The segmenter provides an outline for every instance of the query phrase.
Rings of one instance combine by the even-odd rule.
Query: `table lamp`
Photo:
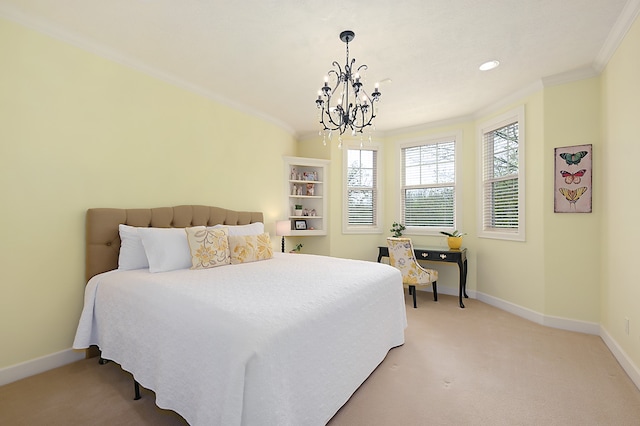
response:
[[[285,236],[289,236],[291,233],[291,221],[289,220],[281,220],[276,222],[276,235],[278,236],[282,236],[281,245],[281,249],[283,254],[285,251]]]

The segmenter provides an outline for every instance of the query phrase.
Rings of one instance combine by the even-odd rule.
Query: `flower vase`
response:
[[[462,237],[449,237],[448,236],[447,241],[449,248],[453,250],[457,250],[461,248],[462,244]]]

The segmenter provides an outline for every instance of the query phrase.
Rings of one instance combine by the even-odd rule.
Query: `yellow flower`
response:
[[[199,259],[201,264],[206,266],[207,265],[211,262],[215,255],[215,251],[211,248],[203,245],[197,249],[195,256]]]

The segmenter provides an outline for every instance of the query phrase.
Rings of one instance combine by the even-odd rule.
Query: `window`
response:
[[[381,233],[380,222],[381,203],[378,185],[379,185],[378,146],[373,147],[361,148],[347,147],[343,155],[344,161],[345,181],[344,188],[343,233]]]
[[[480,175],[478,180],[481,205],[479,209],[479,236],[484,237],[524,241],[525,237],[524,218],[524,106],[483,124],[479,127],[479,141],[481,148],[480,163],[478,169]]]
[[[456,190],[457,172],[456,164],[460,135],[456,134],[410,143],[400,144],[401,178],[401,221],[407,228],[407,233],[420,234],[435,234],[442,230],[452,230],[457,228],[460,222],[458,218],[459,208],[458,194]]]

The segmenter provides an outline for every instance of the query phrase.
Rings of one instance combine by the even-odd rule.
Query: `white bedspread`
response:
[[[73,347],[79,349],[98,344],[104,358],[115,361],[132,374],[141,385],[155,391],[157,406],[177,411],[192,425],[323,425],[329,420],[384,358],[390,348],[403,344],[406,316],[400,271],[385,264],[309,255],[276,253],[272,260],[200,270],[182,270],[153,274],[146,270],[106,272],[91,279],[86,288],[85,303]]]

